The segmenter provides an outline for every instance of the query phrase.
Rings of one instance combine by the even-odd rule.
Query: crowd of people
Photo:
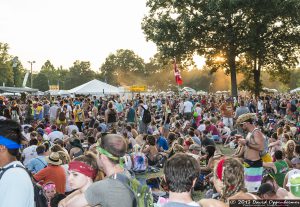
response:
[[[28,207],[39,206],[79,207],[88,206],[117,207],[121,206],[128,207],[157,206],[157,207],[228,206],[231,199],[300,199],[300,97],[296,95],[266,95],[258,98],[246,97],[229,97],[217,95],[198,96],[194,95],[170,96],[138,94],[130,100],[118,95],[101,97],[92,96],[68,97],[27,97],[26,101],[11,97],[1,97],[0,105],[0,206]],[[197,191],[202,191],[204,196],[199,200],[193,199]]]

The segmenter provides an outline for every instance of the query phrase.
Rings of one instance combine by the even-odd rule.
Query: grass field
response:
[[[161,177],[163,174],[163,170],[162,168],[159,172],[155,173],[149,173],[135,176],[137,177],[137,179],[145,180],[150,178]],[[228,148],[224,148],[223,145],[217,144],[217,151],[218,151],[225,155],[232,155],[234,151],[232,149]],[[205,192],[199,191],[195,191],[193,194],[193,199],[194,201],[198,201],[203,198],[204,198]]]

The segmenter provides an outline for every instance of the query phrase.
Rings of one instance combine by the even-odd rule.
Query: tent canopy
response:
[[[31,93],[38,92],[38,89],[35,89],[27,87],[22,88],[18,87],[10,87],[0,86],[0,91],[2,92],[15,93],[19,93],[26,92]]]
[[[290,93],[295,93],[300,92],[300,87],[297,88],[292,90],[291,89]]]
[[[119,88],[108,84],[95,79],[93,80],[88,82],[82,85],[81,85],[69,90],[70,93],[73,94],[94,95],[107,94],[116,93],[120,93],[120,89]]]

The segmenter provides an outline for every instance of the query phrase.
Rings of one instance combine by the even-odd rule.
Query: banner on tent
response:
[[[59,85],[49,85],[49,90],[55,91],[59,91]]]
[[[145,92],[147,89],[147,87],[145,86],[140,85],[142,86],[133,85],[135,86],[132,86],[129,88],[130,92]]]

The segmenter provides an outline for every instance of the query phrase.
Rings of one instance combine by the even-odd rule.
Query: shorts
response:
[[[231,118],[223,117],[223,121],[224,125],[230,128],[234,127],[233,126],[233,118]]]
[[[57,125],[66,124],[68,122],[66,120],[62,121],[61,122],[58,118],[56,121]]]
[[[186,112],[188,113],[184,113],[184,116],[185,120],[190,120],[191,118],[192,113],[190,112]]]
[[[245,187],[246,187],[248,192],[252,193],[256,193],[258,190],[261,184],[263,171],[262,160],[253,161],[245,159],[244,162],[244,173],[245,179],[244,177],[245,183]]]

